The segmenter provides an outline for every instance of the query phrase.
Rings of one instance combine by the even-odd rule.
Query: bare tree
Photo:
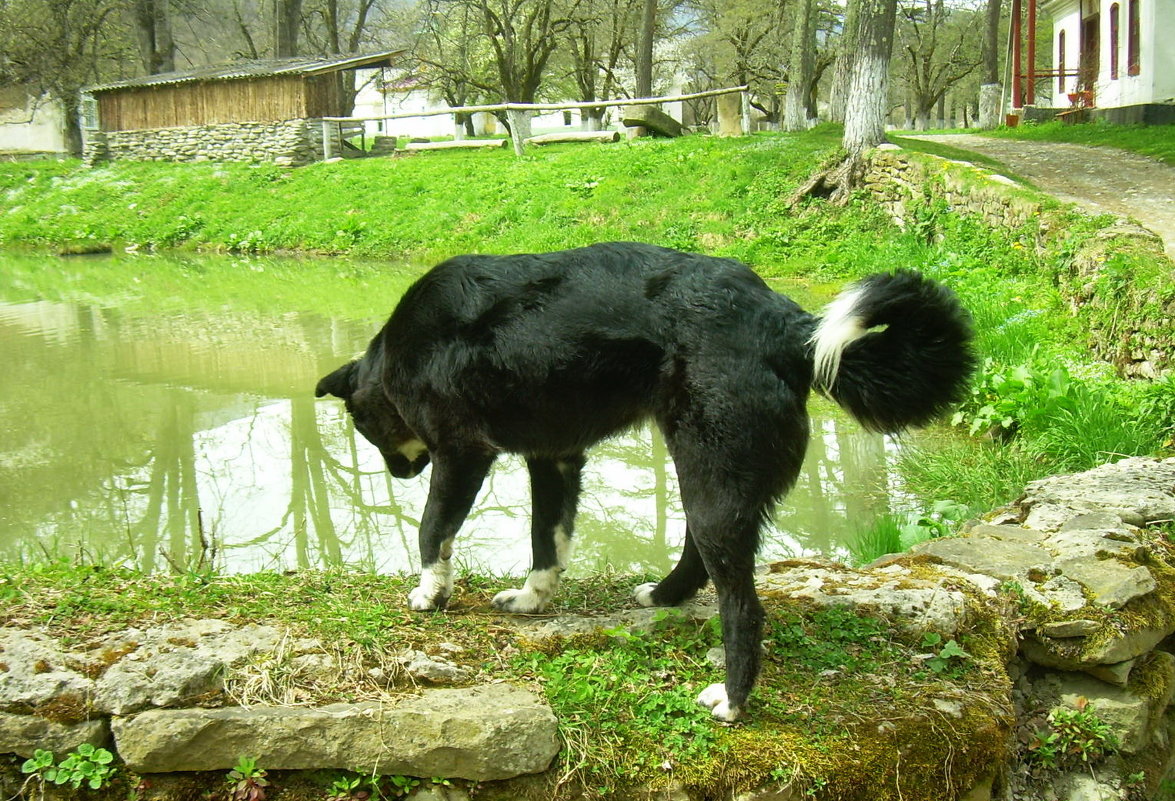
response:
[[[633,38],[645,5],[643,0],[595,0],[580,4],[578,13],[566,36],[570,61],[568,69],[577,99],[584,101],[613,98],[623,90],[618,70],[622,62],[631,57]],[[584,109],[582,115],[585,128],[589,130],[600,130],[606,109]]]
[[[23,87],[35,97],[48,93],[61,104],[65,121],[65,135],[68,151],[81,154],[82,141],[79,117],[79,89],[106,78],[122,77],[123,64],[134,63],[132,36],[124,26],[126,0],[10,0],[0,4],[0,82]]]
[[[950,8],[941,0],[914,0],[900,7],[901,24],[898,31],[905,60],[904,78],[911,98],[910,112],[917,130],[927,129],[932,111],[949,89],[975,70],[980,65],[980,55],[976,42],[981,16],[966,8]]]
[[[175,65],[176,48],[172,32],[171,9],[168,0],[134,0],[132,11],[138,40],[141,64],[146,75],[174,71]]]

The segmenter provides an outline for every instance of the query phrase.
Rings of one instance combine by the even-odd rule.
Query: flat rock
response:
[[[25,712],[52,704],[67,703],[87,708],[94,691],[94,682],[80,671],[89,671],[97,668],[76,655],[61,650],[56,641],[37,632],[6,628],[0,630],[0,711]]]
[[[97,708],[110,714],[125,715],[150,708],[180,706],[221,690],[226,669],[242,663],[257,653],[272,653],[283,636],[275,627],[255,625],[236,627],[220,620],[187,620],[147,630],[132,629],[108,639],[101,648],[107,652],[122,654],[96,682],[94,703]]]
[[[1119,609],[1131,601],[1149,594],[1157,588],[1157,584],[1149,570],[1140,566],[1129,566],[1111,559],[1095,559],[1086,558],[1065,560],[1058,564],[1064,575],[1081,584],[1090,594],[1092,603],[1109,607],[1113,609]]]
[[[943,563],[971,573],[980,573],[1003,581],[1024,580],[1029,571],[1049,566],[1054,558],[1050,551],[1039,545],[984,536],[968,536],[928,540],[911,549],[911,553],[928,555]]]
[[[1130,457],[1080,474],[1052,477],[1030,483],[1020,504],[1026,526],[1046,531],[1058,531],[1076,517],[1087,513],[1108,514],[1127,524],[1139,526],[1159,520],[1175,518],[1175,458]]]
[[[545,771],[560,748],[555,716],[533,693],[510,685],[498,684],[462,689],[437,689],[392,705],[373,702],[306,708],[261,706],[213,709],[151,710],[111,723],[118,751],[131,770],[142,773],[230,769],[243,753],[253,755],[268,769],[343,769],[357,772],[471,779],[475,781],[496,780]]]
[[[966,597],[962,592],[946,586],[946,579],[934,580],[917,578],[906,568],[898,564],[875,570],[855,570],[836,564],[786,562],[770,565],[768,574],[759,580],[761,592],[809,602],[821,607],[850,606],[884,617],[905,633],[917,634],[932,631],[948,636],[957,633],[966,615]]]
[[[11,714],[0,712],[0,754],[12,753],[27,758],[31,758],[37,749],[48,750],[59,756],[75,750],[84,742],[98,747],[104,747],[110,744],[110,730],[106,720],[85,721],[80,723],[60,723],[31,715]]]

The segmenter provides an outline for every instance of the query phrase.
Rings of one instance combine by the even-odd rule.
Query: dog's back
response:
[[[445,397],[446,435],[459,425],[467,436],[486,439],[498,450],[547,455],[576,452],[644,417],[661,413],[692,380],[699,386],[744,382],[756,370],[769,382],[790,381],[794,391],[805,393],[811,376],[807,360],[794,358],[813,329],[813,318],[789,300],[770,290],[752,270],[736,262],[632,243],[611,243],[551,254],[458,257],[438,265],[408,291],[379,338],[386,358],[385,387],[414,429],[428,424],[411,416],[414,410],[429,408],[429,398]]]

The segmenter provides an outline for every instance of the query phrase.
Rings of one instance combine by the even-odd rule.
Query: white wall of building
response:
[[[440,97],[406,83],[395,84],[395,76],[390,72],[386,75],[393,83],[386,89],[381,89],[380,70],[358,70],[357,81],[359,89],[352,115],[358,117],[373,117],[393,114],[421,112],[446,108],[448,104]],[[389,135],[425,138],[452,136],[454,132],[453,114],[443,114],[434,116],[365,122],[367,135]],[[570,110],[567,115],[561,110],[534,115],[532,121],[532,133],[536,134],[581,129],[581,113],[577,110]],[[475,130],[478,135],[506,132],[491,114],[477,114],[474,121]],[[603,128],[622,130],[619,108],[606,109]],[[683,102],[662,104],[662,110],[680,122],[682,118]],[[680,93],[680,85],[674,85],[673,93]]]
[[[1060,64],[1061,34],[1064,34],[1064,67],[1066,71],[1075,71],[1080,63],[1082,20],[1098,13],[1099,55],[1098,73],[1093,85],[1096,106],[1106,108],[1175,101],[1175,44],[1170,40],[1175,31],[1175,0],[1139,0],[1140,43],[1138,75],[1130,75],[1128,52],[1129,26],[1128,10],[1130,0],[1101,0],[1097,4],[1075,0],[1059,0],[1046,5],[1053,18],[1051,66],[1055,70]],[[1042,94],[1041,100],[1055,107],[1070,106],[1068,93],[1076,91],[1079,78],[1072,76],[1064,79],[1062,85],[1052,78],[1049,91]],[[1112,34],[1112,8],[1118,5],[1118,77],[1112,77],[1112,50],[1115,44]]]
[[[0,97],[0,150],[61,153],[67,150],[64,134],[64,123],[60,105],[46,98],[28,98],[21,90],[6,90]]]

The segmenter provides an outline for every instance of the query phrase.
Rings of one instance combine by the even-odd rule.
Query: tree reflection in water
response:
[[[427,489],[427,475],[404,483],[389,478],[375,449],[356,436],[339,402],[313,399],[313,386],[323,371],[362,349],[379,321],[342,321],[309,314],[272,315],[235,309],[133,314],[94,303],[0,302],[0,368],[8,378],[0,409],[0,557],[30,559],[83,552],[86,559],[135,565],[145,570],[214,568],[230,572],[343,566],[385,572],[416,569],[416,532]],[[660,436],[646,427],[599,445],[588,457],[572,571],[607,569],[665,572],[675,561],[685,531],[675,476]],[[863,431],[814,399],[813,435],[802,476],[764,534],[763,559],[810,555],[844,558],[856,532],[887,511],[900,495],[893,442]],[[457,564],[479,571],[522,573],[529,565],[529,496],[525,466],[517,457],[503,457],[489,477],[457,544]]]

